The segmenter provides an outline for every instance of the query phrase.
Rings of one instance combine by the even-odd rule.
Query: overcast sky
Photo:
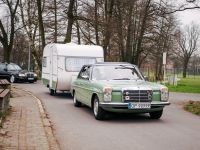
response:
[[[187,10],[179,12],[177,12],[173,15],[177,15],[178,19],[179,21],[180,19],[181,24],[185,25],[186,24],[190,24],[192,21],[196,23],[200,24],[200,9],[194,9],[192,10]],[[175,6],[179,6],[185,4],[186,0],[170,0],[171,3],[177,5]],[[5,9],[2,9],[6,6],[1,5],[0,8],[0,18],[2,18],[2,16],[6,16],[6,12]],[[196,0],[196,3],[200,5],[200,0]],[[189,6],[195,6],[193,5],[186,5]],[[188,4],[187,2],[186,4]]]
[[[191,24],[192,21],[196,23],[200,24],[200,9],[196,9],[192,10],[186,10],[182,12],[177,12],[176,15],[178,15],[178,18],[183,25],[187,24]]]

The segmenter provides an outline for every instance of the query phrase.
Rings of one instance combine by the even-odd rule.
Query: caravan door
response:
[[[50,58],[50,89],[54,90],[55,92],[57,85],[57,76],[58,72],[57,68],[58,70],[57,65],[57,57],[58,59],[57,54],[56,48],[55,50],[52,46],[51,48],[52,48],[50,56],[51,60]]]

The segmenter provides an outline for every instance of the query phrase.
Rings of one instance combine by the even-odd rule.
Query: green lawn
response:
[[[192,113],[200,116],[200,102],[199,101],[195,102],[194,101],[190,101],[188,102],[184,105],[184,109]]]
[[[169,91],[174,92],[178,92],[193,93],[200,93],[200,78],[199,76],[195,78],[181,78],[179,82],[178,80],[178,84],[179,85],[175,86],[168,85]]]

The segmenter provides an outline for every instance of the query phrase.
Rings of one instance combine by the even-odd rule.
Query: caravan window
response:
[[[67,71],[77,72],[81,70],[79,69],[81,69],[83,65],[88,64],[92,64],[96,63],[96,58],[86,58],[75,57],[71,58],[66,58],[65,66]]]

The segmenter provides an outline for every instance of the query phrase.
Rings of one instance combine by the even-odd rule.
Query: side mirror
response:
[[[149,81],[149,80],[148,76],[144,76],[145,81]]]

